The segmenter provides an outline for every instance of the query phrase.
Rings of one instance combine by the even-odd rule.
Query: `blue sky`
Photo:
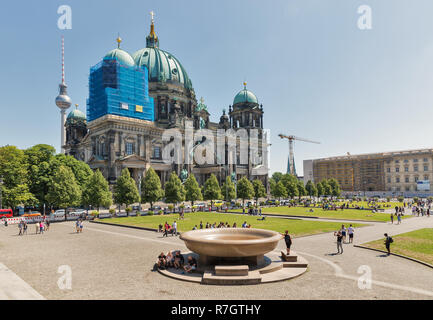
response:
[[[223,108],[227,109],[245,79],[263,105],[265,126],[271,130],[271,171],[286,171],[288,144],[277,137],[280,132],[320,141],[320,145],[299,142],[295,144],[295,157],[298,173],[302,175],[302,160],[327,156],[432,147],[431,124],[433,117],[433,18],[433,2],[429,0],[272,0],[268,1],[244,0],[205,1],[201,0],[117,1],[100,0],[24,1],[1,1],[0,8],[0,58],[2,62],[0,74],[0,145],[11,144],[23,148],[39,143],[50,144],[60,149],[59,111],[54,102],[61,77],[60,37],[65,36],[66,81],[71,98],[84,112],[88,89],[89,68],[116,46],[115,39],[119,32],[123,39],[122,48],[132,53],[145,46],[145,37],[149,31],[150,18],[149,11],[153,10],[161,48],[175,55],[182,63],[192,80],[197,97],[204,97],[214,122],[218,120]],[[57,29],[57,8],[64,3],[72,7],[72,30]],[[364,3],[372,8],[372,30],[359,30],[357,8]]]

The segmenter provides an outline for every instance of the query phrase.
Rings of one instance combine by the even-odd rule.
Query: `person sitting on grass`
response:
[[[175,255],[174,258],[174,267],[177,269],[179,269],[183,267],[184,263],[184,258],[182,254],[181,255],[180,250],[178,250]]]
[[[157,265],[159,269],[165,269],[166,265],[166,257],[162,251],[158,257],[158,260]]]
[[[183,275],[185,272],[190,273],[197,269],[197,260],[191,256],[188,256],[188,260],[186,265],[182,268],[184,268],[184,272],[182,272]]]
[[[235,221],[233,224],[233,228],[237,228],[237,225]]]
[[[158,227],[158,232],[160,232],[158,233],[163,232],[163,225],[160,223]]]

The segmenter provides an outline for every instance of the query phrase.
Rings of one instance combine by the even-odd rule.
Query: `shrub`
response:
[[[168,208],[171,212],[174,208],[174,205],[170,204],[169,206],[168,204]]]
[[[126,207],[125,211],[128,213],[130,213],[132,210],[132,208],[130,207]]]
[[[387,196],[386,198],[387,202],[390,202],[391,201],[391,197]],[[403,197],[398,197],[398,199],[402,198]],[[400,201],[401,200],[399,200],[399,201]]]
[[[280,205],[280,201],[276,200],[275,203],[277,206]]]
[[[182,202],[182,205],[181,203],[179,207],[182,209],[186,208],[185,207],[185,206]]]
[[[404,197],[402,196],[400,196],[397,198],[399,202],[403,202],[404,201]],[[390,201],[389,199],[388,202]]]
[[[164,211],[160,209],[158,212],[161,216],[164,212]]]
[[[96,211],[92,211],[91,214],[91,215],[96,217],[97,215],[98,217],[98,211],[94,210]]]
[[[109,211],[109,213],[113,215],[115,213],[115,209],[114,208],[110,208]]]
[[[147,215],[152,216],[154,215],[154,211],[150,210],[147,212]]]

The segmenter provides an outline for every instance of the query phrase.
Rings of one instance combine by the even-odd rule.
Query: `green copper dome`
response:
[[[116,48],[105,55],[104,60],[108,60],[115,59],[120,62],[120,63],[131,67],[131,66],[135,66],[135,64],[134,60],[129,53],[119,48]]]
[[[179,60],[169,53],[156,47],[146,47],[134,53],[132,56],[137,66],[141,67],[145,65],[149,71],[149,82],[164,82],[168,81],[180,84],[181,85],[188,89],[192,89],[192,83],[183,67],[179,61]]]
[[[239,92],[235,97],[233,102],[233,106],[234,105],[238,103],[246,103],[246,102],[258,104],[258,100],[254,93],[246,89],[246,84],[243,85],[245,85],[244,89]]]
[[[67,124],[71,124],[80,123],[78,122],[86,123],[86,115],[81,111],[77,108],[73,110],[68,114],[66,122]]]

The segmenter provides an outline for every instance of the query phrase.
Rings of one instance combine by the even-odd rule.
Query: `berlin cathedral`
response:
[[[229,175],[236,181],[245,176],[250,180],[260,179],[268,189],[268,146],[265,130],[263,130],[263,107],[253,93],[245,87],[234,97],[233,104],[229,106],[227,115],[224,109],[218,123],[209,121],[210,115],[202,97],[198,102],[190,79],[183,65],[172,54],[160,49],[152,15],[150,32],[146,39],[146,47],[131,54],[121,49],[121,38],[117,38],[117,48],[107,53],[99,63],[90,69],[89,82],[89,92],[86,115],[77,109],[70,112],[65,122],[66,138],[63,147],[65,153],[87,163],[94,170],[99,169],[110,184],[114,184],[122,169],[128,168],[132,176],[138,183],[149,167],[153,168],[159,176],[163,185],[174,170],[184,181],[189,174],[194,174],[199,184],[204,184],[211,174],[215,174],[221,185]],[[253,149],[262,160],[260,165],[254,164],[248,149],[248,163],[239,163],[239,154],[234,164],[199,164],[195,163],[182,165],[163,162],[162,151],[165,143],[162,139],[163,131],[170,128],[177,128],[184,133],[186,120],[192,124],[194,129],[208,129],[215,133],[218,129],[248,130],[258,129],[258,144],[267,146],[263,148]]]

